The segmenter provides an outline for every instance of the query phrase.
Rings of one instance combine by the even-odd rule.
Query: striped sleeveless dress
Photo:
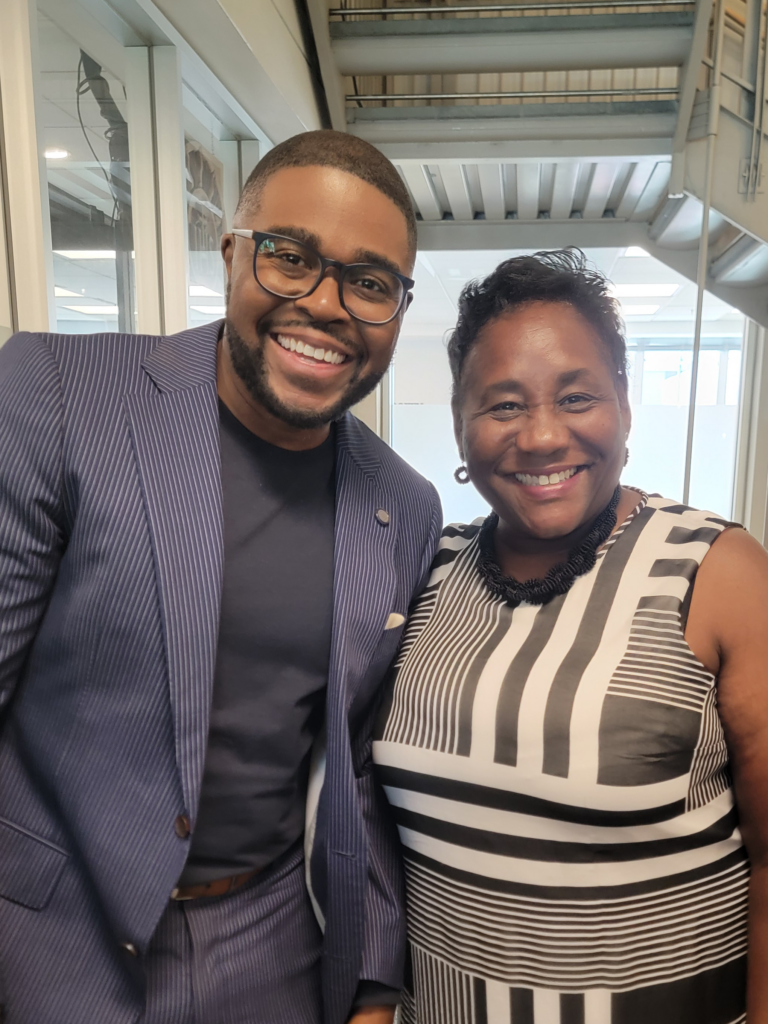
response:
[[[547,605],[510,607],[486,589],[477,571],[479,521],[445,529],[428,586],[413,607],[374,744],[375,769],[395,812],[405,855],[410,944],[402,1024],[734,1024],[745,1021],[746,939],[748,863],[738,827],[723,730],[717,713],[715,679],[692,654],[683,633],[695,572],[726,521],[656,496],[643,495],[637,507],[599,552],[595,567]]]

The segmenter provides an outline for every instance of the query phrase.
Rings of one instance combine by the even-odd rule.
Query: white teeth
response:
[[[345,356],[332,350],[326,350],[322,348],[315,348],[310,345],[291,337],[277,334],[276,339],[281,346],[287,350],[313,359],[317,361],[337,365],[345,361]]]
[[[569,479],[578,471],[577,466],[571,469],[557,473],[534,475],[523,473],[518,473],[514,474],[517,480],[524,485],[529,486],[546,486],[556,484]]]

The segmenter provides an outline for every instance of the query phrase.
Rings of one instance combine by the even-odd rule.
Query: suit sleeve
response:
[[[49,347],[40,336],[22,333],[11,338],[0,350],[0,710],[7,704],[18,680],[47,605],[62,553],[61,469],[63,441],[63,406],[58,368]]]
[[[355,737],[353,755],[356,764],[363,765],[357,781],[368,842],[368,882],[366,894],[364,945],[360,980],[375,982],[390,989],[401,990],[403,983],[405,944],[405,905],[400,844],[393,818],[385,794],[373,775],[372,751],[373,731],[381,700],[373,702],[373,707]],[[422,552],[414,597],[426,583],[442,528],[442,510],[436,490],[430,485],[430,520]],[[389,1004],[392,999],[386,998],[381,1003]]]

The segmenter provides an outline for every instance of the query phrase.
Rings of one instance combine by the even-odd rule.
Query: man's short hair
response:
[[[353,135],[333,130],[317,130],[299,134],[278,144],[261,159],[249,176],[244,186],[237,208],[238,214],[251,212],[257,208],[265,185],[269,178],[282,168],[317,166],[336,168],[351,174],[373,186],[389,198],[403,214],[406,224],[410,257],[415,257],[417,246],[417,234],[416,219],[407,189],[392,163],[373,145]]]

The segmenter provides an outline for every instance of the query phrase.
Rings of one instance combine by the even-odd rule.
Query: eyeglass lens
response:
[[[323,271],[322,265],[316,253],[301,243],[287,238],[271,237],[262,240],[255,251],[254,269],[257,280],[265,289],[278,296],[289,298],[299,298],[309,293],[317,284]],[[404,285],[394,274],[378,266],[361,264],[348,267],[343,274],[342,293],[345,307],[350,314],[368,323],[384,323],[396,315],[402,301]]]

